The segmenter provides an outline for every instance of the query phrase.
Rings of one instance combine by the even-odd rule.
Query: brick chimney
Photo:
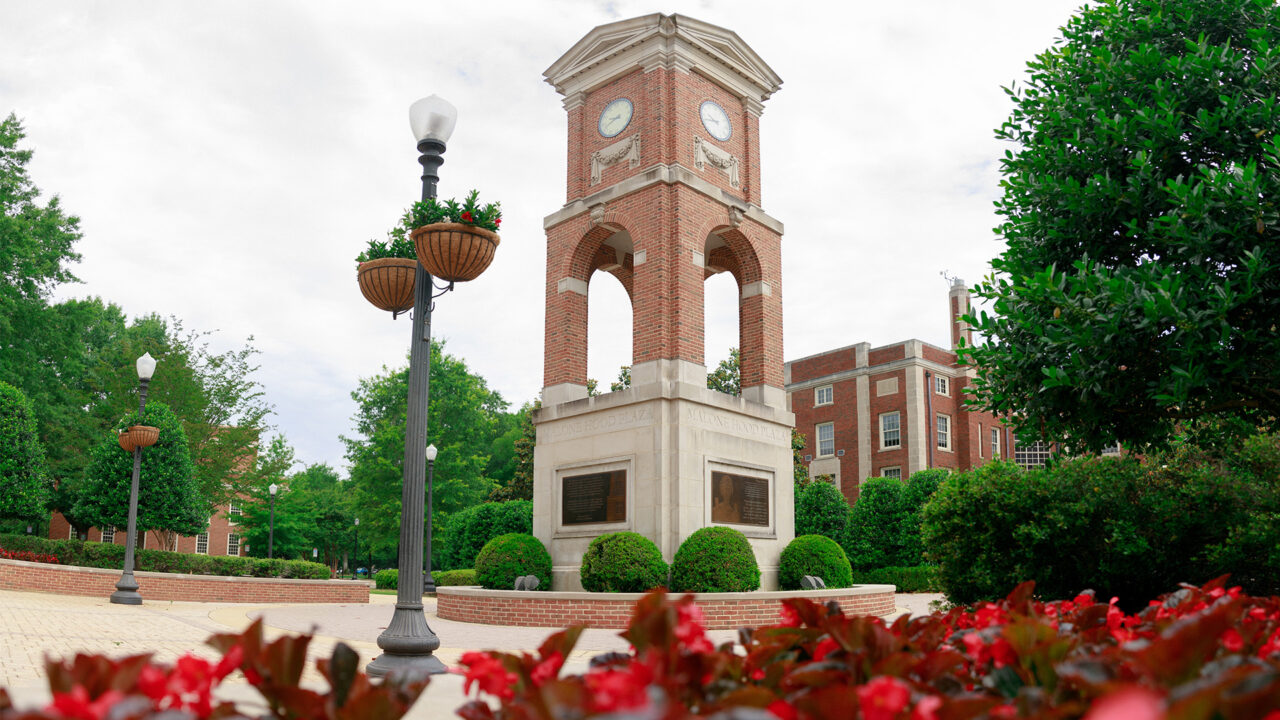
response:
[[[970,311],[970,294],[962,278],[953,278],[951,287],[949,291],[949,305],[952,349],[958,348],[962,337],[966,346],[972,345],[972,331],[969,325],[963,321],[962,316]]]

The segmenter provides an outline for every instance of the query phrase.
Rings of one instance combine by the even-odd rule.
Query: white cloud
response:
[[[217,2],[4,2],[0,35],[0,112],[15,111],[26,123],[35,181],[83,218],[81,284],[62,289],[65,296],[101,295],[136,315],[154,312],[181,317],[190,329],[220,329],[215,344],[230,348],[255,335],[274,420],[306,462],[342,463],[341,433],[348,433],[357,379],[405,362],[408,320],[393,321],[366,305],[355,286],[353,257],[366,239],[383,234],[418,193],[419,166],[407,124],[408,104],[433,91],[458,105],[460,118],[441,171],[441,195],[461,195],[473,187],[504,204],[503,246],[487,275],[438,300],[434,332],[517,407],[541,388],[545,243],[541,220],[564,203],[565,129],[560,99],[540,73],[596,24],[667,9],[640,2]],[[777,3],[715,0],[674,9],[736,31],[783,77],[785,85],[769,103],[761,124],[764,208],[784,222],[785,354],[796,357],[863,340],[878,344],[914,337],[948,343],[942,270],[976,281],[1000,246],[991,232],[1001,149],[991,135],[1010,107],[1000,87],[1020,77],[1025,61],[1048,46],[1079,0],[887,3]],[[619,287],[592,291],[592,375],[606,385],[630,356],[629,309]],[[737,337],[731,302],[709,284],[707,363],[715,364]]]

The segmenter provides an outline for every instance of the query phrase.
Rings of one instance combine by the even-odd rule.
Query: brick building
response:
[[[237,518],[242,514],[241,505],[237,503],[217,507],[209,521],[209,525],[205,532],[194,536],[179,536],[175,548],[164,548],[162,534],[155,532],[139,533],[138,548],[161,549],[173,549],[178,552],[215,555],[235,555],[242,556],[247,554],[242,535],[238,531]],[[79,538],[88,541],[105,542],[121,545],[126,543],[126,527],[116,527],[77,529],[59,512],[54,512],[49,522],[49,539]]]
[[[971,330],[960,317],[968,311],[970,296],[962,281],[955,280],[948,296],[952,349],[945,349],[914,339],[874,348],[868,343],[859,343],[787,362],[784,371],[786,388],[798,430],[806,437],[805,457],[811,476],[829,475],[850,502],[856,501],[862,480],[874,476],[903,478],[926,468],[968,469],[1011,454],[1023,466],[1043,465],[1049,450],[1042,442],[1017,448],[1012,432],[992,414],[966,409],[963,392],[976,374],[972,368],[959,366],[955,350],[961,339],[971,343]]]

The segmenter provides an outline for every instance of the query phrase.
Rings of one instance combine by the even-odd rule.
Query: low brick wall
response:
[[[134,572],[143,600],[212,602],[263,603],[367,603],[369,599],[369,584],[363,581],[286,579],[197,575],[170,573]],[[121,575],[121,570],[80,567],[0,559],[0,589],[7,590],[48,592],[72,595],[109,597]]]
[[[624,629],[630,619],[633,605],[644,595],[639,593],[616,593],[509,591],[486,590],[476,587],[437,587],[437,615],[442,619],[493,625],[557,627],[579,624],[594,628]],[[847,614],[858,615],[887,616],[895,612],[895,587],[891,585],[861,585],[850,588],[804,591],[694,594],[695,600],[703,612],[706,629],[735,629],[776,623],[780,615],[782,598],[803,597],[819,602],[837,601]]]

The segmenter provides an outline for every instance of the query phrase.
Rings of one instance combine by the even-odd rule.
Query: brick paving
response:
[[[176,602],[147,600],[140,606],[113,605],[106,599],[28,592],[0,591],[0,685],[7,688],[19,709],[41,707],[50,700],[43,668],[44,657],[70,658],[77,653],[98,653],[115,657],[151,652],[158,660],[169,664],[187,652],[214,660],[218,654],[203,643],[210,634],[240,631],[256,618],[263,616],[269,638],[285,632],[314,632],[304,684],[320,689],[325,684],[314,668],[314,658],[329,656],[336,641],[345,641],[367,662],[380,651],[373,642],[392,616],[394,596],[372,595],[370,604],[280,605]],[[440,660],[453,666],[464,651],[486,649],[532,652],[554,628],[488,626],[443,620],[435,616],[435,600],[426,599],[427,622],[441,639]],[[452,711],[464,701],[460,677],[438,675],[409,714],[411,720],[457,717]],[[568,672],[583,672],[592,655],[628,647],[615,630],[586,630],[565,666]],[[236,673],[222,686],[221,697],[249,703],[258,696]],[[928,602],[942,596],[898,595],[899,608],[914,613],[928,612]],[[734,638],[734,631],[711,631],[714,643]]]

